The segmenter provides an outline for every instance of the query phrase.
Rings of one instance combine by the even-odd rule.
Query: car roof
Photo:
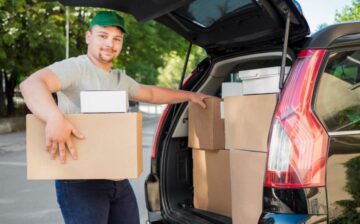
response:
[[[308,40],[304,47],[313,49],[318,48],[340,47],[340,46],[348,44],[349,40],[354,41],[360,42],[360,21],[351,21],[337,24],[330,25],[318,31],[311,36]]]

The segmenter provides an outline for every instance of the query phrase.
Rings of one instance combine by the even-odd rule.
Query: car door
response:
[[[360,183],[359,179],[360,155],[360,64],[360,46],[355,44],[351,46],[329,50],[327,59],[324,71],[321,75],[316,93],[315,106],[315,112],[328,132],[330,138],[328,154],[328,158],[326,166],[326,182],[328,206],[328,215],[329,223],[356,223],[360,222],[359,213],[359,199]],[[358,41],[359,35],[351,35],[347,37],[349,43]]]

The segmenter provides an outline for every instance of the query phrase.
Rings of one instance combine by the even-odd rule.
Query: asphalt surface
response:
[[[62,219],[60,211],[56,199],[53,181],[27,181],[26,176],[25,134],[25,133],[25,131],[0,135],[0,223],[9,224],[59,224],[64,223]],[[143,155],[144,169],[142,174],[138,179],[130,180],[136,195],[140,211],[141,223],[145,223],[147,219],[147,214],[144,195],[144,181],[150,170],[150,159],[154,132],[159,119],[159,115],[144,114],[143,119]]]

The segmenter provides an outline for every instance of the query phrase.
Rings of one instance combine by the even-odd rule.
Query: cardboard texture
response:
[[[241,150],[230,150],[230,170],[231,176],[232,202],[232,218],[233,224],[257,223],[262,211],[262,201],[263,185],[265,172],[267,153]]]
[[[266,152],[267,150],[267,145],[268,135],[272,119],[276,104],[276,94],[267,94],[263,95],[235,96],[229,97],[225,97],[224,101],[225,125],[225,149],[242,149]]]
[[[209,98],[205,100],[207,107],[206,109],[202,109],[198,104],[190,102],[189,105],[188,115],[189,119],[188,132],[188,146],[192,148],[203,149],[217,150],[218,149],[224,149],[225,143],[224,124],[224,120],[220,118],[220,106],[221,98]]]
[[[81,113],[106,113],[127,112],[128,110],[128,97],[126,91],[81,91],[80,94],[81,109]]]
[[[85,137],[84,141],[72,137],[73,143],[78,152],[78,160],[73,160],[67,152],[66,164],[61,164],[58,158],[51,160],[49,153],[45,151],[45,124],[33,115],[27,115],[26,120],[26,137],[27,159],[27,178],[32,180],[39,179],[114,179],[135,178],[139,177],[142,171],[142,117],[141,113],[116,113],[112,114],[80,114],[66,115],[66,117]]]
[[[200,209],[224,215],[225,216],[231,217],[232,214],[231,209],[231,195],[229,154],[229,150],[216,150],[212,151],[200,149],[192,150],[193,154],[193,173],[194,195],[194,207]]]

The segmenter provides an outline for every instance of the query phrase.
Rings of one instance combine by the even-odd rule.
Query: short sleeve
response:
[[[129,97],[136,95],[139,89],[140,84],[132,78],[129,76],[123,73],[122,75],[121,73],[121,82],[127,86],[128,92]]]
[[[64,90],[70,87],[76,83],[77,83],[81,76],[82,71],[80,63],[77,60],[77,58],[69,58],[71,59],[66,59],[55,63],[48,66],[47,68],[51,70],[59,79],[61,83],[62,89],[63,90]]]

